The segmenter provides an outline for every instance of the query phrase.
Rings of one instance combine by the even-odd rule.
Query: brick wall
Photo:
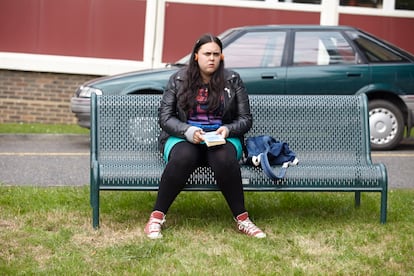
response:
[[[70,99],[78,86],[86,81],[97,77],[98,76],[34,72],[4,70],[0,70],[0,123],[53,123],[76,124],[76,119],[70,108]]]

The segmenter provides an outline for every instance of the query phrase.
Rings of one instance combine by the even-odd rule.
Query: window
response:
[[[386,48],[365,36],[359,34],[354,32],[349,31],[348,34],[353,40],[358,47],[368,60],[369,62],[373,63],[396,62],[405,62],[408,61],[393,51]]]
[[[340,5],[343,6],[354,6],[365,7],[378,8],[382,8],[382,4],[383,0],[340,0]]]
[[[299,3],[314,4],[321,4],[321,0],[277,0],[280,2],[286,2]]]
[[[293,65],[297,66],[312,65],[346,64],[356,64],[356,55],[353,49],[346,40],[341,33],[328,31],[326,32],[321,32],[305,31],[303,32],[296,32],[295,39],[293,59]]]
[[[274,67],[281,66],[286,35],[286,33],[282,31],[276,32],[268,32],[250,32],[246,33],[241,36],[223,50],[224,53],[226,66],[231,67]]]
[[[395,9],[402,10],[414,10],[414,1],[412,0],[396,0],[395,5]]]
[[[314,4],[321,4],[321,0],[255,0],[258,1],[276,1],[280,2],[297,3]]]

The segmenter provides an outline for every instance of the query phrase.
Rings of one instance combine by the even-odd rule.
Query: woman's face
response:
[[[209,42],[202,45],[199,49],[197,53],[197,59],[200,70],[200,72],[204,82],[208,82],[211,76],[218,68],[220,64],[221,58],[221,51],[220,47],[217,43],[213,42]]]

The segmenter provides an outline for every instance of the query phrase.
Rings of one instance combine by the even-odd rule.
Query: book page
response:
[[[226,141],[222,136],[221,134],[218,134],[214,131],[210,132],[206,132],[203,136],[204,140],[207,146],[212,146],[224,144],[226,143]]]

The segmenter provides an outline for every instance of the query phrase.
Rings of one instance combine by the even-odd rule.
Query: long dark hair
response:
[[[223,48],[221,40],[217,37],[207,33],[201,36],[196,42],[193,48],[189,63],[187,70],[187,76],[182,90],[178,92],[178,105],[187,112],[193,108],[195,104],[195,100],[199,89],[204,85],[202,79],[198,63],[195,58],[195,54],[199,51],[200,47],[206,43],[213,42],[219,45],[221,53]],[[209,111],[214,111],[221,105],[221,95],[224,88],[224,60],[220,58],[220,65],[211,77],[208,87],[209,94],[207,103]]]

